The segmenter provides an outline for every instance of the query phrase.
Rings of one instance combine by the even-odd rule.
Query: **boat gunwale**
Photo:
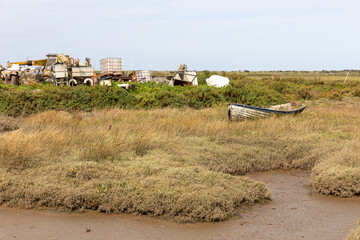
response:
[[[274,110],[266,108],[258,107],[257,107],[246,105],[234,103],[229,103],[228,106],[231,105],[238,106],[236,107],[241,107],[254,110],[260,111],[268,113],[283,114],[294,114],[302,112],[307,106],[304,104],[302,104],[302,107],[298,109],[288,111],[280,110]]]

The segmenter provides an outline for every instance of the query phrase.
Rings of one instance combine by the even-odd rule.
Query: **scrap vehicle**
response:
[[[43,74],[42,70],[46,63],[46,59],[42,59],[40,60],[30,60],[22,62],[9,62],[7,66],[8,68],[7,69],[1,68],[1,73],[0,78],[4,80],[5,84],[13,84],[17,85],[22,84],[28,84],[35,83],[41,80],[42,80]]]
[[[156,76],[151,79],[153,81],[157,83],[166,84],[170,85],[171,86],[197,86],[198,84],[197,75],[196,71],[188,71],[187,67],[185,64],[181,64],[178,69],[177,71],[173,71],[168,74],[170,75],[164,76]]]
[[[18,71],[8,71],[4,68],[1,65],[0,70],[0,79],[4,81],[5,84],[9,84],[14,83],[12,84],[18,85],[19,79]]]
[[[29,84],[34,83],[45,80],[48,80],[50,75],[50,69],[51,65],[57,62],[61,61],[61,58],[57,58],[57,54],[48,54],[46,59],[34,60],[30,60],[18,62],[8,62],[7,69],[3,69],[1,78],[4,80],[5,84]]]
[[[53,56],[55,62],[50,66],[49,72],[49,82],[58,85],[65,84],[70,86],[83,85],[83,84],[91,86],[95,85],[95,71],[94,67],[91,67],[90,61],[87,57],[84,63],[80,63],[80,60],[78,59],[73,60],[67,56],[63,54],[58,54],[60,55]]]
[[[46,63],[44,66],[43,71],[44,80],[47,81],[49,81],[51,74],[51,66],[55,64],[66,64],[70,65],[74,64],[74,59],[72,58],[68,55],[60,54],[55,54],[51,53],[46,55],[47,56]]]
[[[50,69],[53,64],[58,63],[66,63],[73,64],[75,60],[68,55],[60,54],[53,54],[51,53],[46,55],[46,59],[35,60],[31,60],[20,62],[12,62],[8,63],[8,68],[10,68],[14,65],[19,65],[24,68],[33,66],[37,66],[42,68],[44,80],[48,80],[50,76],[51,71]]]
[[[171,86],[197,86],[198,84],[197,78],[196,71],[188,71],[187,66],[186,64],[181,64],[176,72],[171,74],[166,78],[170,81],[169,84]]]
[[[20,83],[20,75],[21,71],[19,65],[15,64],[12,68],[6,69],[5,69],[1,67],[0,72],[0,77],[3,81],[6,84],[10,84],[19,85]]]
[[[60,54],[48,54],[47,59],[31,60],[20,62],[10,62],[7,69],[2,69],[0,78],[4,79],[5,84],[29,84],[38,82],[43,80],[57,85],[61,84],[65,84],[73,86],[83,84],[94,85],[95,81],[95,70],[91,66],[89,58],[86,58],[84,63],[80,63],[80,59],[75,59],[75,60],[68,55]]]

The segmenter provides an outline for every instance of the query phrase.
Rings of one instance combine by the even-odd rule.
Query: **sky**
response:
[[[228,71],[245,70],[257,71],[266,70],[327,70],[360,69],[360,0],[237,0],[184,0],[180,1],[164,0],[133,0],[129,1],[115,0],[0,0],[0,65],[6,65],[7,61],[20,61],[45,58],[47,53],[65,53],[82,61],[89,56],[95,69],[100,69],[100,59],[111,57],[122,57],[123,69],[130,70],[175,70],[183,62],[192,70],[224,70]]]

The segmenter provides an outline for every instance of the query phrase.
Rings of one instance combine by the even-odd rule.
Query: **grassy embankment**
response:
[[[222,220],[232,216],[239,205],[252,203],[271,197],[271,193],[263,183],[256,182],[242,175],[248,172],[295,168],[313,169],[312,183],[317,192],[347,197],[360,195],[360,162],[359,157],[360,127],[360,105],[357,97],[342,98],[346,96],[356,96],[359,80],[353,80],[344,85],[334,80],[322,81],[299,78],[253,80],[246,78],[237,78],[234,74],[231,87],[220,89],[213,89],[203,86],[196,88],[178,88],[170,89],[166,86],[143,85],[129,92],[116,88],[54,88],[50,86],[41,86],[40,92],[27,89],[6,87],[1,90],[0,107],[2,112],[15,116],[24,115],[18,118],[4,117],[0,120],[1,130],[13,130],[0,135],[0,203],[27,208],[38,207],[49,207],[73,209],[95,209],[103,211],[136,213],[173,218],[182,221],[213,221]],[[240,122],[229,122],[226,117],[225,102],[236,98],[243,102],[264,104],[281,102],[285,100],[307,99],[308,109],[297,117],[283,117]],[[113,109],[79,112],[54,111],[39,113],[26,117],[30,113],[51,109],[62,110],[88,110],[118,107],[125,108],[156,108],[165,106],[176,107],[190,106],[194,108],[214,107],[200,110],[188,108],[172,108],[148,110]]]

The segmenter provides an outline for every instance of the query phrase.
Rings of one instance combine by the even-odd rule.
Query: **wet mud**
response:
[[[360,215],[360,198],[352,198],[348,199],[318,195],[309,187],[310,172],[298,171],[271,171],[263,173],[259,173],[248,175],[253,178],[268,184],[273,194],[273,200],[268,202],[250,207],[243,207],[234,218],[224,222],[218,223],[181,224],[142,216],[133,216],[125,214],[113,214],[109,215],[95,212],[87,213],[60,213],[48,211],[21,210],[10,208],[0,207],[0,239],[45,239],[49,240],[54,239],[292,239],[324,239],[328,240],[335,239],[344,239],[347,234],[356,227],[356,222]]]

